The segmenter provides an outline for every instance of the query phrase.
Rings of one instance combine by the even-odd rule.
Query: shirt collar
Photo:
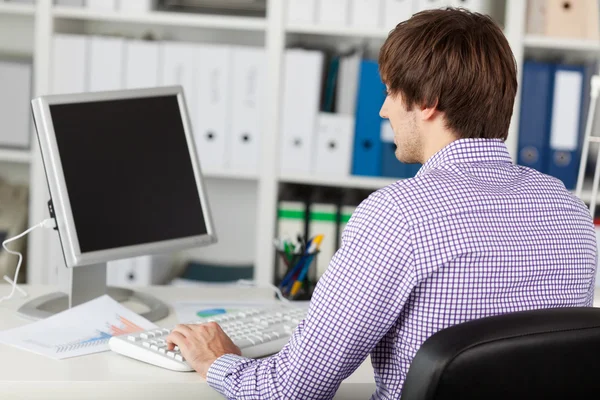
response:
[[[505,144],[502,139],[484,139],[478,138],[474,139],[459,139],[452,142],[436,153],[425,163],[419,171],[418,175],[432,169],[447,165],[469,163],[493,162],[498,163],[512,163],[512,159]]]

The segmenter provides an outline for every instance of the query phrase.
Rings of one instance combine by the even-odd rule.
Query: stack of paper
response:
[[[17,328],[0,332],[0,342],[12,346],[57,359],[62,359],[95,353],[109,350],[108,341],[110,337],[157,328],[154,324],[118,303],[110,297],[106,295],[72,308],[49,318]]]

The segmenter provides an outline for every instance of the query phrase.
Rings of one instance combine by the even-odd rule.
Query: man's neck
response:
[[[444,148],[451,143],[459,139],[455,135],[447,131],[432,135],[431,139],[424,147],[422,162],[423,164],[428,160],[435,154]]]

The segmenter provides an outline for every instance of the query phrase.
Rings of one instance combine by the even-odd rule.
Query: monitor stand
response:
[[[143,317],[153,322],[169,316],[169,309],[165,303],[150,295],[124,288],[108,287],[106,283],[107,271],[106,263],[96,264],[72,268],[64,268],[59,273],[59,280],[62,292],[54,292],[31,300],[19,308],[18,312],[21,316],[31,319],[42,319],[107,294],[115,300],[120,302],[127,301],[135,301],[148,307],[149,311],[139,314]]]

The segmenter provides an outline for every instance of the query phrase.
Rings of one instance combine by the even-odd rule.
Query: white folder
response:
[[[383,20],[384,28],[390,30],[396,27],[399,23],[409,19],[416,11],[416,0],[384,0],[383,8],[384,22]]]
[[[84,5],[84,0],[55,0],[55,4],[59,6],[64,6],[79,7],[83,7]]]
[[[86,3],[87,8],[94,10],[101,11],[116,11],[117,9],[117,0],[85,0],[85,5]],[[124,0],[127,1],[131,1],[129,0]]]
[[[233,51],[233,59],[232,84],[230,88],[232,100],[231,128],[230,135],[231,147],[229,168],[236,171],[245,171],[251,173],[258,173],[261,136],[264,125],[264,110],[266,78],[266,53],[264,48],[242,47],[236,47]]]
[[[30,63],[26,62],[0,62],[0,146],[20,147],[23,148],[28,147],[30,143],[31,112],[30,111],[32,67]]]
[[[124,87],[127,89],[156,87],[159,83],[159,45],[155,42],[151,41],[129,40],[125,44],[125,78]]]
[[[491,14],[493,10],[493,3],[497,2],[497,0],[451,0],[450,6],[454,7],[463,8],[473,12],[476,12],[482,14]],[[527,1],[530,2],[531,0]]]
[[[120,0],[117,8],[121,11],[130,12],[143,13],[148,12],[153,10],[154,6],[154,0]]]
[[[354,27],[363,28],[377,28],[382,27],[383,23],[382,21],[383,17],[383,4],[384,0],[351,0],[350,9],[350,25]]]
[[[186,104],[192,126],[192,129],[195,133],[197,124],[196,111],[196,101],[197,93],[196,89],[194,68],[195,62],[195,54],[197,51],[197,46],[193,44],[174,42],[164,42],[160,44],[160,54],[159,56],[161,61],[159,85],[164,86],[181,85],[183,89]]]
[[[324,59],[323,53],[318,51],[298,49],[288,49],[284,56],[284,80],[282,98],[282,122],[280,148],[280,170],[283,175],[290,174],[309,174],[314,150],[313,144],[320,101],[322,72]]]
[[[137,276],[137,272],[135,266],[133,258],[128,258],[126,259],[122,259],[111,261],[107,263],[107,285],[117,287],[128,287],[133,286]]]
[[[320,278],[326,270],[336,250],[337,214],[337,206],[333,204],[315,203],[310,205],[309,224],[309,238],[312,238],[319,234],[325,235],[324,236],[320,246],[318,255],[316,257],[316,272],[317,278]]]
[[[553,102],[551,122],[550,144],[551,150],[574,151],[577,149],[579,137],[580,112],[580,108],[583,86],[583,74],[577,71],[559,70],[555,74],[555,78]]]
[[[317,21],[319,25],[324,25],[347,26],[349,23],[349,0],[327,0],[325,1],[321,0],[317,2]]]
[[[343,115],[327,113],[321,113],[318,115],[316,135],[316,148],[315,157],[313,165],[312,175],[323,176],[348,177],[351,173],[351,165],[354,134],[354,117],[349,115]]]
[[[338,83],[336,87],[336,94],[337,98],[336,103],[336,113],[341,114],[354,116],[356,113],[356,107],[358,91],[358,86],[360,70],[360,66],[362,59],[362,52],[356,51],[355,53],[349,56],[341,58],[339,64]]]
[[[316,8],[317,0],[287,0],[287,24],[314,24],[316,20]]]
[[[53,38],[53,43],[51,67],[51,77],[50,86],[52,94],[81,93],[87,91],[88,40],[87,36],[79,35],[55,34]]]
[[[88,87],[89,91],[96,91],[119,90],[123,88],[124,75],[123,66],[125,40],[123,38],[113,37],[94,36],[90,39]]]
[[[546,23],[546,14],[547,4],[546,0],[528,0],[527,3],[526,31],[526,33],[531,34],[535,34],[542,35],[545,33]]]
[[[198,155],[201,164],[205,171],[221,171],[226,167],[225,162],[227,143],[229,137],[231,114],[231,93],[230,89],[231,81],[232,52],[231,47],[227,46],[196,45],[194,72],[195,80],[196,101],[195,112],[196,123],[194,134]]]
[[[416,12],[433,9],[437,9],[449,6],[452,4],[452,0],[417,0]]]
[[[305,229],[306,207],[305,203],[293,201],[280,201],[278,207],[277,234],[278,238],[283,240],[284,239],[295,242],[298,235],[304,235]],[[282,261],[280,255],[277,258],[277,276],[280,280],[283,278],[287,270],[286,264]]]

